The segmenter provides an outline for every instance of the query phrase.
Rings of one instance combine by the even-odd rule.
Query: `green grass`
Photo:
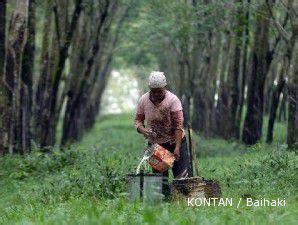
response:
[[[296,224],[298,212],[297,179],[297,156],[294,152],[290,152],[278,141],[271,145],[261,143],[248,148],[236,142],[213,139],[207,140],[196,135],[199,167],[204,178],[220,180],[223,198],[233,198],[233,202],[245,195],[249,195],[256,199],[265,197],[270,199],[281,198],[286,198],[287,207],[248,207],[242,204],[237,209],[236,204],[232,207],[188,207],[185,202],[170,202],[153,205],[145,205],[137,202],[129,203],[124,196],[126,190],[125,175],[134,170],[145,146],[144,139],[136,133],[132,125],[132,115],[110,115],[100,118],[94,128],[85,136],[81,142],[60,150],[56,150],[50,155],[44,155],[37,149],[25,157],[8,155],[0,159],[0,224],[116,224],[121,223],[128,224],[264,224]],[[281,141],[284,137],[283,126],[278,124],[276,132]]]

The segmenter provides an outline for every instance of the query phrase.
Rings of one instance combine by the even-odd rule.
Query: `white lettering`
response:
[[[197,206],[201,206],[202,204],[202,199],[200,198],[196,198],[195,201],[195,205]],[[198,202],[199,202],[199,203],[198,204]]]
[[[249,206],[253,206],[253,202],[252,198],[247,198],[246,201],[246,205]]]
[[[220,198],[218,205],[219,206],[225,206],[225,202],[223,198]]]
[[[231,198],[226,198],[226,206],[229,206],[227,205],[232,206],[233,206],[233,199]]]
[[[270,206],[270,201],[269,200],[264,198],[263,206]],[[261,204],[261,206],[262,206],[262,205]]]
[[[205,205],[210,206],[210,198],[206,199],[208,198],[204,198],[204,206],[207,206]]]
[[[192,200],[193,202],[194,198],[188,198],[188,206],[194,206]]]

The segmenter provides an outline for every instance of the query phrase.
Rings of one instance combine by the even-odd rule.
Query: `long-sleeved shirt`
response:
[[[175,141],[175,133],[176,129],[180,129],[182,132],[182,139],[185,135],[185,132],[183,128],[183,114],[181,101],[179,99],[176,95],[167,90],[166,91],[165,96],[161,103],[158,104],[158,106],[154,105],[149,98],[149,92],[147,92],[141,96],[138,103],[135,116],[134,124],[136,129],[141,125],[145,126],[144,122],[146,121],[146,127],[152,129],[156,134],[156,138],[149,140],[151,143],[155,143],[162,144],[167,142],[174,143]]]

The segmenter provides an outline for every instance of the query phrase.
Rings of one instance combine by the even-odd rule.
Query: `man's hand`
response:
[[[150,129],[146,128],[142,126],[140,126],[139,129],[140,133],[141,133],[146,137],[144,138],[151,139],[156,137],[156,133],[154,132]]]
[[[150,129],[146,129],[145,127],[145,130],[143,134],[145,137],[145,138],[149,139],[153,139],[156,138],[156,133]]]
[[[173,153],[176,159],[176,160],[180,160],[180,147],[175,147],[174,153]]]

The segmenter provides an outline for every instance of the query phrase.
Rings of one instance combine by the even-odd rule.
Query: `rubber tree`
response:
[[[249,145],[256,144],[260,139],[262,135],[263,115],[263,106],[264,94],[263,92],[267,73],[268,73],[270,63],[272,59],[269,48],[269,29],[270,21],[266,18],[269,17],[269,12],[266,4],[264,1],[257,10],[256,22],[256,26],[254,36],[254,44],[252,50],[252,67],[248,89],[247,108],[243,129],[242,139],[244,143]]]
[[[6,0],[2,0],[1,2],[0,0],[0,155],[8,152],[8,148],[9,144],[8,140],[9,128],[9,119],[10,97],[10,93],[5,82],[5,56],[6,30]]]

